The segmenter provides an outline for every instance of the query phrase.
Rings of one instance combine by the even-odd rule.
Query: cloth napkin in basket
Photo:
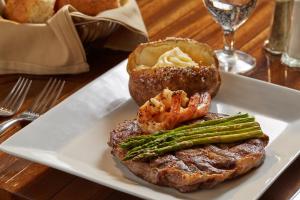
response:
[[[106,30],[111,32],[106,37],[104,46],[112,49],[130,51],[134,49],[139,43],[144,42],[148,40],[147,32],[137,5],[135,0],[128,0],[124,5],[119,8],[105,11],[93,17],[85,15],[76,11],[73,7],[68,5],[59,10],[55,15],[44,24],[20,24],[0,17],[0,74],[20,73],[33,74],[75,74],[85,72],[89,70],[89,66],[86,60],[86,56],[81,35],[76,26],[80,25],[90,24],[98,22],[99,29],[106,24],[113,25],[116,30]],[[0,14],[2,14],[4,3],[0,0]]]

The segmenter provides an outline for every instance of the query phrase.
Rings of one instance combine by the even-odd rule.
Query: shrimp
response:
[[[137,119],[140,126],[144,132],[149,133],[153,133],[162,130],[167,130],[173,128],[180,123],[186,121],[201,117],[207,114],[210,106],[211,100],[211,95],[207,92],[201,94],[197,93],[193,95],[189,100],[186,93],[182,90],[172,91],[168,89],[164,89],[161,93],[147,101],[145,104],[140,107],[138,112]]]

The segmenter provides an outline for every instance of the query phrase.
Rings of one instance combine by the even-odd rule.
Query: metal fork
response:
[[[1,102],[0,107],[0,116],[5,117],[11,116],[15,114],[20,108],[25,99],[31,85],[32,81],[26,78],[20,77],[17,82],[12,89],[6,98]]]
[[[63,89],[65,82],[66,81],[54,79],[51,78],[47,83],[43,89],[29,109],[21,113],[17,116],[14,118],[6,121],[1,124],[0,125],[0,135],[8,128],[14,124],[20,121],[28,121],[30,122],[36,119],[46,111],[53,106],[59,97]]]

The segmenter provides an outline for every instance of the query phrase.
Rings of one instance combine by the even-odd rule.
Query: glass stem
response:
[[[234,53],[234,31],[232,31],[224,30],[224,49],[225,53],[229,55],[233,55]]]

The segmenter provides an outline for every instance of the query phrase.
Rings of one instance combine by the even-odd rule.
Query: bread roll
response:
[[[6,0],[6,5],[4,13],[5,17],[8,19],[22,23],[43,23],[47,21],[54,13],[55,0]]]
[[[56,10],[58,10],[64,6],[65,5],[70,4],[80,12],[87,15],[94,16],[103,11],[119,7],[120,5],[119,0],[57,0],[56,3]]]

